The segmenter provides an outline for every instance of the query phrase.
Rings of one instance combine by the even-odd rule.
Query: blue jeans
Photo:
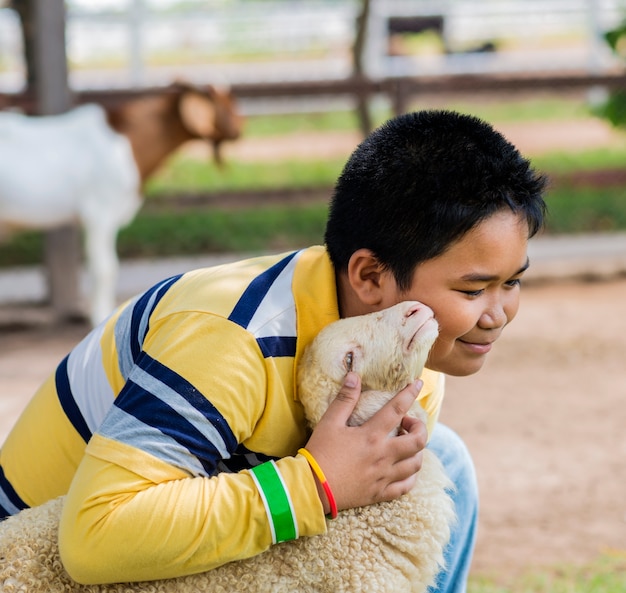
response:
[[[478,488],[473,463],[465,445],[458,435],[445,425],[438,424],[433,432],[428,446],[437,455],[455,486],[455,491],[451,492],[458,520],[452,529],[450,540],[444,552],[446,567],[437,577],[437,586],[429,589],[430,593],[465,593],[475,541],[478,512]]]

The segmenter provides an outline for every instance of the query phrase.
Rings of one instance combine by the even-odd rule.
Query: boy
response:
[[[396,498],[414,485],[427,435],[425,425],[404,415],[417,396],[429,415],[430,442],[456,486],[455,503],[459,519],[446,554],[448,566],[437,583],[440,591],[464,591],[473,545],[478,501],[470,458],[456,435],[436,422],[443,394],[443,374],[466,375],[478,372],[497,337],[517,313],[520,279],[528,264],[527,241],[542,225],[544,181],[506,140],[482,121],[450,112],[432,111],[396,117],[367,138],[351,156],[335,188],[325,236],[325,246],[188,273],[162,282],[117,311],[72,351],[28,406],[0,452],[0,503],[6,515],[67,492],[59,540],[63,562],[70,575],[79,582],[92,583],[158,579],[204,571],[232,560],[255,555],[281,539],[322,534],[333,497],[338,510]],[[348,372],[342,390],[312,434],[307,433],[294,382],[294,370],[305,346],[322,327],[336,319],[380,310],[403,300],[419,300],[433,308],[441,330],[420,382],[408,386],[362,427],[345,426],[361,390],[359,376]],[[329,483],[324,490],[298,449],[304,445],[323,470]],[[279,522],[271,513],[277,494],[291,503]],[[276,459],[274,478],[259,479],[258,468],[266,466]],[[401,422],[404,434],[388,439],[389,430]]]

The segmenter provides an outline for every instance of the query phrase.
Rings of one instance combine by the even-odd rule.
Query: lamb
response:
[[[448,539],[450,526],[454,519],[453,505],[446,491],[451,486],[437,458],[427,449],[416,486],[407,494],[396,500],[340,512],[336,520],[328,521],[326,534],[278,544],[259,556],[231,563],[202,574],[160,581],[99,586],[75,584],[63,570],[57,547],[57,527],[63,501],[62,497],[35,508],[23,511],[0,524],[0,589],[6,593],[70,592],[83,593],[160,592],[229,592],[282,593],[405,592],[422,593],[430,585],[443,561],[442,550]],[[308,348],[298,370],[299,392],[309,422],[314,426],[338,390],[347,369],[352,368],[362,376],[364,391],[351,422],[357,424],[365,420],[396,392],[421,372],[429,349],[437,335],[437,325],[429,308],[417,302],[405,302],[380,312],[341,320],[325,327]],[[421,407],[416,406],[413,412],[422,417]]]
[[[223,141],[237,138],[241,131],[241,119],[230,92],[208,87],[202,89],[179,83],[155,96],[140,96],[108,110],[96,104],[81,105],[61,115],[34,117],[12,112],[0,112],[0,235],[16,228],[49,229],[78,221],[84,227],[86,262],[91,284],[90,321],[95,326],[114,309],[118,265],[116,243],[118,231],[132,221],[142,204],[141,189],[146,180],[174,150],[190,139],[203,139],[213,143],[216,161],[220,162],[219,147]]]

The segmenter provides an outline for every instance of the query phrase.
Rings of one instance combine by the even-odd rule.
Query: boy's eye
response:
[[[460,290],[460,292],[471,297],[477,297],[484,293],[485,289],[467,290]],[[513,288],[521,285],[521,278],[515,278],[504,282],[504,285],[510,288]]]
[[[484,291],[484,289],[477,289],[479,290],[467,291],[459,291],[462,293],[473,297],[480,296]]]

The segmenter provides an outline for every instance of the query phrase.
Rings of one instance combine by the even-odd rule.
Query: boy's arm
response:
[[[66,501],[59,534],[61,556],[66,569],[75,580],[82,583],[100,583],[160,579],[202,572],[230,561],[256,555],[271,546],[272,539],[263,503],[248,471],[232,474],[223,473],[211,478],[199,477],[191,478],[164,465],[160,467],[152,459],[153,471],[161,470],[169,478],[157,483],[92,455],[87,455]],[[305,458],[298,456],[279,460],[277,464],[292,498],[300,535],[313,535],[325,531],[325,521],[314,481]],[[101,441],[94,449],[96,453],[107,444]]]
[[[249,472],[212,476],[220,461],[229,457],[256,432],[257,425],[267,423],[269,388],[268,372],[254,337],[229,321],[202,314],[166,317],[155,322],[128,376],[98,432],[92,437],[68,493],[60,530],[61,554],[68,571],[76,580],[93,583],[170,577],[206,570],[237,558],[249,557],[266,549],[271,544],[271,532],[263,502]],[[322,507],[306,459],[288,457],[278,462],[292,500],[300,535],[316,534],[326,530]],[[296,450],[304,434],[282,423],[277,439],[286,451]],[[276,396],[274,384],[273,398],[293,397],[287,394]]]

